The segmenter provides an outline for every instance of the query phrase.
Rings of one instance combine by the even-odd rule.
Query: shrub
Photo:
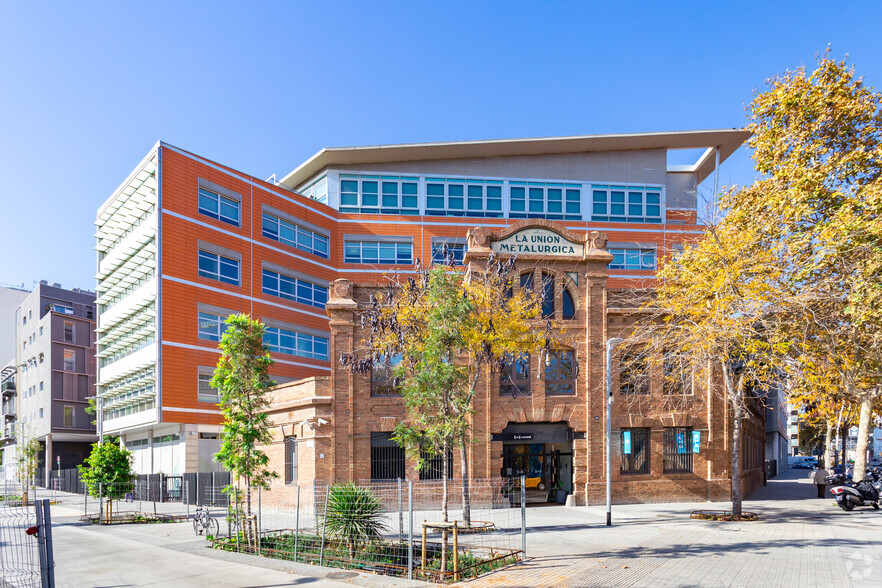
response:
[[[327,500],[327,510],[323,522],[325,531],[332,536],[346,542],[349,549],[350,558],[354,558],[355,546],[357,541],[368,541],[380,538],[383,532],[388,530],[384,522],[381,501],[367,488],[358,486],[351,482],[334,484],[330,489]]]

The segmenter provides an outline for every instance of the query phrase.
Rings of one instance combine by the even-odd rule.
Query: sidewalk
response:
[[[758,522],[716,522],[689,519],[692,510],[724,510],[732,505],[724,503],[613,505],[613,527],[605,527],[605,506],[528,508],[528,561],[464,584],[476,586],[573,587],[604,586],[787,586],[882,586],[882,513],[865,506],[848,514],[836,507],[832,498],[818,499],[805,470],[793,470],[773,479],[744,503],[744,510],[758,513]]]

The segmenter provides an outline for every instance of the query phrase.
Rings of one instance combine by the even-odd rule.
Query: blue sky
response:
[[[737,127],[744,124],[744,107],[768,76],[812,61],[829,43],[835,56],[847,54],[869,84],[882,87],[882,49],[877,30],[882,10],[870,2],[863,8],[832,2],[659,2],[655,3],[509,2],[104,2],[48,3],[0,2],[0,212],[3,233],[0,284],[31,284],[41,279],[94,289],[94,220],[96,210],[158,139],[259,177],[284,174],[324,146]],[[748,152],[743,148],[721,169],[721,183],[749,183],[755,178]]]

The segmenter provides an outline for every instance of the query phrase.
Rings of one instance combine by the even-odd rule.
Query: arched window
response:
[[[521,274],[520,279],[520,286],[521,290],[525,290],[533,291],[534,286],[533,283],[533,275],[532,271],[527,273]]]
[[[562,319],[573,319],[575,315],[575,305],[572,296],[567,288],[563,288],[562,295]]]
[[[289,436],[284,439],[285,463],[285,483],[293,483],[297,481],[297,441],[295,437]]]
[[[542,314],[543,318],[554,318],[555,311],[554,288],[554,276],[551,274],[542,273]]]

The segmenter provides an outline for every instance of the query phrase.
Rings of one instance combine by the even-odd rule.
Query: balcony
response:
[[[0,393],[4,396],[10,396],[15,395],[16,391],[15,382],[11,381],[2,383],[0,386]]]

